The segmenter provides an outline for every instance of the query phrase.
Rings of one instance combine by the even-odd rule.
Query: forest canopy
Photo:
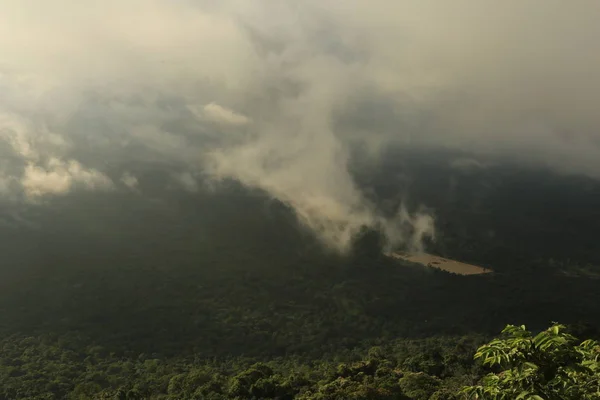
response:
[[[483,345],[483,337],[459,337],[416,340],[398,340],[377,346],[366,347],[317,358],[283,357],[264,362],[254,357],[237,357],[208,361],[190,355],[158,359],[148,354],[116,355],[99,346],[88,346],[71,338],[6,338],[1,342],[0,399],[174,399],[281,399],[326,400],[330,399],[419,400],[499,399],[548,400],[598,399],[600,387],[600,347],[597,341],[575,339],[563,325],[555,325],[535,335],[521,326],[508,325],[500,336]]]

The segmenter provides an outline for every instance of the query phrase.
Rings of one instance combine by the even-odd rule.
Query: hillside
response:
[[[534,330],[546,327],[551,321],[560,321],[593,336],[600,325],[600,295],[597,278],[574,273],[566,277],[562,271],[595,270],[596,253],[586,251],[590,231],[598,221],[590,218],[577,225],[598,192],[596,186],[585,185],[570,199],[573,213],[556,215],[565,199],[555,195],[566,182],[557,176],[530,189],[546,201],[543,209],[523,209],[522,202],[534,201],[516,187],[532,184],[528,175],[498,171],[497,185],[482,194],[478,179],[491,180],[487,169],[464,177],[454,173],[454,179],[469,185],[453,199],[443,197],[436,202],[423,193],[422,203],[432,205],[439,225],[437,241],[428,244],[431,252],[485,265],[495,274],[461,276],[388,258],[382,254],[377,233],[367,232],[355,241],[354,252],[343,257],[324,248],[311,233],[299,226],[290,209],[259,192],[249,191],[232,183],[219,191],[193,194],[163,193],[158,201],[141,203],[136,194],[94,196],[56,201],[41,214],[23,207],[19,216],[35,223],[36,227],[2,231],[8,251],[3,265],[0,298],[0,329],[2,344],[0,382],[7,400],[19,389],[56,399],[74,390],[73,398],[103,391],[110,393],[145,385],[166,396],[175,374],[220,370],[217,380],[240,374],[256,362],[268,363],[270,374],[313,374],[329,376],[342,361],[359,368],[376,368],[369,350],[381,346],[385,363],[399,367],[403,374],[425,372],[435,387],[454,387],[472,383],[481,370],[471,360],[476,345],[500,331],[506,323],[525,324]],[[547,222],[568,218],[568,230],[554,231]],[[481,230],[493,228],[493,237],[480,236]],[[75,372],[85,366],[87,376]],[[462,218],[459,230],[452,222]],[[544,241],[550,244],[537,252]],[[412,173],[419,174],[418,163]],[[510,211],[514,217],[503,218]]]

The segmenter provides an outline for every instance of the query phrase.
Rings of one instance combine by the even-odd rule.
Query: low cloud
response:
[[[124,172],[120,179],[123,184],[127,187],[132,190],[136,190],[138,187],[139,183],[137,177],[132,174],[132,173],[128,172]]]
[[[454,169],[465,171],[468,171],[480,169],[487,168],[489,165],[478,160],[473,158],[457,158],[449,161],[449,166]]]
[[[1,172],[0,173],[0,196],[5,196],[11,193],[11,190],[12,180],[10,177],[6,176]]]
[[[236,126],[241,126],[246,125],[252,121],[249,118],[213,102],[208,104],[203,107],[201,112],[195,107],[189,106],[189,109],[198,117],[215,123]]]
[[[50,131],[45,125],[37,125],[18,115],[7,113],[0,113],[0,138],[10,145],[16,155],[26,160],[33,161],[37,161],[44,155],[51,152],[63,152],[69,146],[62,136]]]
[[[46,195],[66,195],[73,187],[78,186],[87,190],[98,190],[105,191],[113,188],[113,183],[108,177],[96,169],[83,167],[80,163],[74,160],[64,161],[54,158],[48,161],[47,165],[43,167],[32,164],[26,166],[21,182],[26,196],[30,199],[37,199]]]
[[[198,192],[199,188],[198,181],[194,178],[190,172],[185,172],[174,175],[174,180],[185,190],[189,192],[194,193]]]
[[[108,188],[105,161],[120,165],[145,162],[191,172],[178,178],[182,187],[197,191],[196,175],[207,173],[214,179],[231,178],[263,190],[292,207],[300,220],[328,244],[343,251],[362,226],[382,226],[391,242],[417,245],[421,237],[433,234],[431,217],[399,209],[397,219],[383,218],[348,172],[356,149],[364,149],[364,156],[372,158],[391,145],[447,147],[469,153],[484,166],[486,156],[600,178],[600,114],[595,110],[600,102],[600,52],[596,51],[600,28],[600,9],[594,1],[535,0],[524,2],[490,2],[418,0],[392,3],[386,0],[280,1],[224,1],[106,0],[100,7],[69,0],[40,3],[29,0],[5,0],[0,7],[0,123],[0,154],[11,162],[1,166],[10,188],[19,181],[29,197],[66,193],[76,188],[98,190]],[[456,161],[454,168],[476,167],[476,162]]]
[[[316,133],[302,132],[306,125],[300,124],[295,127],[287,127],[285,133],[275,130],[271,135],[264,133],[236,146],[229,146],[224,149],[210,152],[206,159],[206,169],[213,178],[220,179],[229,178],[238,180],[246,186],[260,188],[289,206],[294,210],[300,222],[312,230],[330,247],[345,253],[349,250],[353,240],[365,227],[382,230],[388,240],[388,246],[392,247],[410,242],[411,248],[420,249],[423,237],[433,235],[433,220],[410,215],[403,207],[399,212],[398,218],[390,219],[384,218],[373,205],[366,199],[348,171],[348,151],[329,129],[326,124],[313,126]],[[404,226],[419,222],[420,227],[412,230]],[[263,132],[268,132],[269,128],[265,127]],[[431,225],[425,228],[425,221]]]
[[[50,131],[45,125],[39,125],[18,115],[6,114],[0,114],[0,139],[4,140],[12,150],[12,154],[6,154],[22,165],[21,169],[12,167],[12,175],[3,177],[0,193],[14,192],[15,183],[19,186],[27,200],[39,200],[41,197],[51,195],[55,196],[68,194],[73,188],[78,187],[88,190],[106,190],[112,188],[112,181],[105,174],[93,168],[87,168],[75,159],[63,159],[70,146],[66,140],[60,135]]]

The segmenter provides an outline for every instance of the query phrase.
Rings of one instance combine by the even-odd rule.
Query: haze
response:
[[[193,193],[200,187],[217,188],[222,179],[234,179],[246,186],[263,190],[295,210],[296,217],[327,245],[341,251],[348,251],[352,238],[365,227],[383,229],[391,246],[403,243],[418,248],[423,237],[434,236],[433,217],[419,209],[398,208],[395,216],[385,215],[365,195],[349,170],[357,157],[377,162],[381,150],[394,146],[459,149],[470,154],[469,158],[456,160],[455,166],[484,168],[489,163],[507,162],[546,168],[562,173],[600,177],[600,68],[600,4],[595,1],[564,2],[551,0],[519,2],[465,1],[273,1],[140,0],[103,2],[4,0],[0,7],[0,195],[5,209],[42,206],[77,192],[132,192],[149,196],[138,175],[147,165],[161,165],[171,171],[172,185]]]

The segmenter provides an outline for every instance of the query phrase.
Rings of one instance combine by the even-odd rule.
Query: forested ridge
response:
[[[437,391],[439,399],[457,392],[463,385],[473,383],[482,370],[472,362],[475,344],[482,342],[480,338],[471,337],[397,341],[368,348],[356,348],[316,357],[278,357],[257,361],[256,357],[234,357],[222,359],[205,359],[194,356],[161,357],[155,354],[136,353],[115,354],[100,346],[87,346],[76,336],[55,337],[44,336],[36,338],[5,338],[2,342],[1,395],[3,399],[24,398],[79,398],[135,399],[150,398],[187,399],[274,398],[285,399],[300,398],[304,399],[425,398]]]
[[[381,253],[381,239],[375,231],[357,237],[351,254],[339,255],[323,247],[311,233],[299,226],[291,210],[261,193],[234,185],[206,194],[172,194],[156,202],[141,203],[136,196],[112,194],[58,200],[38,219],[39,230],[2,229],[6,264],[0,285],[0,399],[253,399],[455,399],[464,385],[476,385],[491,370],[473,359],[478,347],[496,336],[507,324],[524,325],[537,333],[559,320],[578,338],[598,338],[600,303],[597,273],[598,254],[590,246],[597,220],[591,215],[599,188],[583,180],[576,195],[562,195],[566,180],[538,178],[539,187],[523,192],[534,180],[530,174],[488,170],[458,179],[472,193],[427,189],[438,180],[445,183],[447,177],[434,175],[425,164],[414,171],[429,176],[427,185],[409,187],[422,203],[432,206],[438,228],[437,240],[426,244],[430,252],[492,268],[491,275],[461,276],[392,260]],[[372,178],[370,184],[382,207],[387,203],[385,178]],[[510,207],[521,199],[532,204],[544,202],[543,208]],[[572,214],[556,214],[564,206]],[[565,233],[555,228],[555,222],[565,227]]]
[[[396,340],[369,347],[356,347],[316,356],[263,357],[263,362],[254,357],[205,358],[198,355],[164,357],[154,354],[127,352],[118,354],[100,346],[86,345],[86,340],[77,335],[4,338],[1,343],[2,355],[0,367],[0,399],[314,399],[438,399],[498,399],[511,398],[560,400],[600,399],[600,344],[593,340],[580,340],[565,331],[565,326],[555,325],[533,336],[526,328],[508,325],[503,331],[501,337],[483,345],[483,337],[476,335],[415,340]],[[571,332],[577,331],[577,327],[570,327]]]
[[[476,348],[501,329],[504,321],[528,323],[535,329],[541,329],[554,319],[568,322],[584,337],[597,337],[594,306],[599,302],[595,279],[530,274],[516,277],[501,275],[465,277],[398,263],[388,259],[362,259],[360,255],[337,266],[335,257],[317,268],[295,266],[294,270],[225,270],[202,275],[201,269],[168,270],[128,271],[106,269],[82,276],[78,269],[57,276],[43,275],[29,282],[29,292],[4,293],[1,386],[4,398],[182,398],[293,398],[322,399],[405,398],[409,399],[452,398],[462,386],[476,383],[485,373],[481,365],[473,361]]]

